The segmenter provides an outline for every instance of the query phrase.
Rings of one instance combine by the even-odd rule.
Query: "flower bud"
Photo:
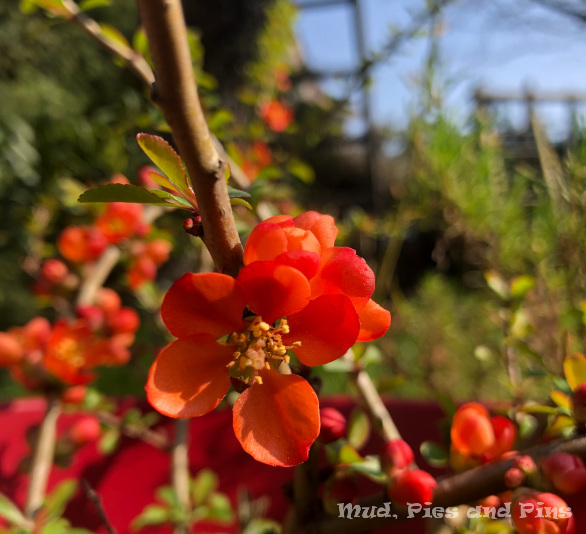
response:
[[[62,392],[61,398],[64,403],[75,404],[80,404],[84,401],[87,391],[87,387],[83,385],[78,385],[76,386],[69,387]]]
[[[433,501],[433,493],[437,483],[431,474],[421,470],[405,470],[397,475],[389,490],[389,493],[392,500],[405,507],[409,504],[423,504]]]
[[[138,329],[140,322],[138,314],[135,310],[127,307],[123,307],[112,315],[108,320],[108,326],[116,333],[133,333]]]
[[[110,315],[117,311],[121,308],[121,300],[119,295],[113,289],[107,288],[102,288],[97,292],[96,299],[96,304],[103,310],[106,315]]]
[[[520,469],[515,467],[512,467],[506,471],[504,476],[504,480],[507,487],[513,489],[520,486],[523,482],[524,478],[524,474]]]
[[[95,417],[89,416],[83,416],[74,423],[70,428],[68,432],[68,436],[74,444],[79,446],[96,440],[100,437],[101,429],[100,423]]]
[[[66,278],[69,273],[69,271],[67,267],[64,263],[57,259],[48,259],[42,264],[41,269],[41,275],[48,281],[53,284],[59,284],[63,282]]]
[[[380,455],[382,471],[390,478],[409,468],[409,467],[414,460],[414,454],[410,446],[403,439],[394,439],[386,442],[382,447]]]
[[[19,362],[22,358],[24,354],[23,348],[15,337],[6,332],[0,332],[0,367],[9,366]]]
[[[543,472],[546,477],[553,485],[559,491],[570,494],[575,493],[586,487],[586,469],[581,459],[574,455],[562,452],[553,454],[545,458],[540,464]]]
[[[336,441],[346,435],[347,423],[346,419],[342,413],[335,409],[330,407],[327,407],[320,410],[321,429],[318,438],[322,443],[328,444]]]

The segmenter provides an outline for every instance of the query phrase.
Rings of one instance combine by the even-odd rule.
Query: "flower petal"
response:
[[[161,307],[161,314],[163,321],[169,330],[174,336],[179,337],[201,333],[208,333],[217,339],[228,333],[243,329],[242,313],[246,304],[242,290],[235,278],[226,275],[217,273],[206,273],[196,274],[188,273],[175,282],[166,294]]]
[[[374,274],[363,258],[359,257],[353,249],[345,247],[332,247],[322,252],[322,263],[319,271],[311,281],[312,298],[327,294],[343,294],[348,296],[352,301],[357,312],[361,311],[367,304],[375,288],[375,279]]]
[[[253,229],[246,242],[244,250],[243,261],[245,265],[249,264],[256,261],[270,261],[280,254],[287,250],[287,238],[282,227],[280,225],[267,222],[262,222]]]
[[[287,250],[307,250],[321,255],[321,246],[313,233],[307,230],[296,228],[285,228],[284,231],[288,241]]]
[[[303,213],[294,218],[295,227],[309,230],[315,235],[323,249],[333,247],[338,233],[334,218],[329,215],[324,215],[311,210],[307,212]]]
[[[306,277],[309,280],[314,277],[319,269],[321,258],[317,253],[304,250],[292,250],[281,254],[274,259],[275,262],[284,265],[288,265],[302,272]]]
[[[231,382],[225,366],[232,360],[233,347],[218,344],[210,334],[196,334],[173,341],[162,350],[151,367],[145,388],[149,402],[159,412],[170,417],[181,418],[200,416],[212,411],[225,396]]]
[[[324,295],[312,301],[300,312],[287,317],[290,333],[283,336],[283,341],[287,346],[296,341],[301,341],[301,346],[294,349],[301,362],[310,366],[324,365],[340,357],[356,342],[360,327],[359,318],[350,299],[343,295],[335,295]]]
[[[301,377],[294,375],[284,375],[273,370],[260,372],[263,383],[254,385],[242,393],[233,406],[233,424],[235,433],[243,448],[259,462],[276,466],[291,467],[307,460],[310,446],[318,436],[320,428],[318,399],[310,385]]]
[[[304,275],[297,269],[284,265],[280,265],[274,262],[255,262],[242,268],[237,280],[241,283],[247,298],[247,302],[253,312],[262,317],[265,322],[272,323],[282,317],[303,309],[309,301],[310,291],[309,283]]]
[[[371,299],[370,299],[365,307],[359,312],[360,326],[360,332],[357,341],[361,342],[370,341],[377,339],[386,333],[391,323],[391,314]]]

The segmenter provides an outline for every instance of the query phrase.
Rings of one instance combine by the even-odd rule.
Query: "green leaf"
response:
[[[365,476],[378,483],[384,483],[387,481],[387,477],[381,470],[380,459],[375,456],[369,456],[362,460],[341,466],[342,471],[350,473],[356,473]]]
[[[118,429],[114,428],[110,428],[103,433],[98,443],[98,448],[100,452],[107,455],[112,453],[116,449],[120,437],[120,433]]]
[[[25,0],[21,2],[20,7],[23,13],[30,13],[34,11],[37,7],[44,9],[56,15],[63,15],[67,12],[63,6],[62,0]]]
[[[49,514],[49,518],[60,518],[68,504],[75,494],[78,488],[78,482],[73,479],[66,480],[57,485],[50,495],[47,496],[45,500],[45,507]]]
[[[504,300],[507,300],[509,297],[509,287],[506,281],[496,272],[496,271],[493,270],[485,272],[485,279],[489,287],[500,297]]]
[[[227,184],[228,193],[230,198],[249,198],[251,195],[247,192],[240,190],[234,188],[228,185]]]
[[[209,120],[209,129],[213,132],[215,132],[233,121],[234,119],[233,115],[229,111],[221,109],[214,114]]]
[[[420,446],[420,451],[422,455],[431,466],[439,468],[445,467],[448,465],[449,457],[448,453],[442,446],[437,443],[430,441],[424,441]]]
[[[340,448],[338,455],[338,462],[342,464],[348,464],[358,462],[360,462],[364,460],[356,450],[351,446],[347,444],[343,444]]]
[[[314,170],[310,166],[303,162],[297,159],[292,159],[289,163],[287,168],[290,173],[304,183],[309,184],[313,182],[315,178],[315,174]]]
[[[520,412],[531,414],[537,414],[556,415],[558,412],[558,408],[549,406],[539,405],[527,405],[520,408]]]
[[[30,528],[31,526],[29,522],[25,517],[18,507],[7,497],[4,494],[0,493],[0,517],[5,518],[10,524],[18,526],[24,528]]]
[[[526,275],[518,276],[511,281],[510,288],[510,292],[513,297],[517,298],[521,298],[525,297],[528,292],[533,288],[535,284],[535,280],[532,276]]]
[[[250,210],[252,210],[253,209],[250,203],[249,204],[246,200],[239,198],[231,198],[230,201],[231,205],[242,205],[246,207]]]
[[[108,184],[88,190],[81,195],[78,200],[80,203],[103,202],[117,202],[134,203],[155,205],[171,207],[172,205],[151,192],[139,186],[123,184]]]
[[[224,494],[218,492],[211,495],[209,499],[209,507],[208,518],[223,521],[231,521],[233,517],[232,505],[228,497]]]
[[[194,208],[185,198],[175,195],[166,191],[156,190],[150,190],[151,193],[157,196],[164,201],[169,201],[169,203],[173,203],[177,207],[184,209],[193,210]]]
[[[139,28],[135,33],[133,37],[132,43],[134,50],[143,56],[147,56],[149,51],[148,46],[148,41],[145,33],[143,29]]]
[[[182,193],[186,196],[193,196],[188,186],[188,180],[186,171],[180,157],[166,141],[160,137],[148,134],[141,133],[137,135],[137,142],[145,153],[151,160],[156,165],[161,169],[171,183],[175,186],[174,188]]]
[[[131,523],[131,529],[137,531],[145,526],[154,525],[159,525],[168,522],[170,518],[170,511],[165,507],[157,505],[147,505],[144,509]]]
[[[165,503],[171,507],[178,505],[178,501],[176,493],[171,486],[165,486],[157,488],[156,492],[156,496],[160,501]]]
[[[82,11],[86,11],[100,7],[106,7],[112,5],[111,0],[84,0],[79,3],[79,7]]]
[[[366,444],[370,435],[370,421],[366,413],[361,408],[355,408],[350,415],[348,422],[347,438],[349,445],[358,450]]]
[[[158,173],[154,172],[150,172],[149,175],[156,183],[165,188],[173,190],[177,192],[178,191],[177,187],[173,184],[164,176]]]
[[[66,519],[60,518],[53,522],[47,524],[40,530],[40,534],[62,534],[69,531],[70,523]]]
[[[565,376],[569,386],[573,390],[586,381],[586,356],[579,353],[575,353],[565,358],[563,365]]]
[[[208,469],[201,469],[191,482],[191,496],[196,507],[206,502],[210,495],[218,486],[218,479],[216,474],[212,471]]]
[[[281,534],[281,528],[280,524],[272,520],[266,519],[253,519],[246,527],[242,534]]]
[[[111,43],[115,45],[122,46],[131,49],[131,46],[124,35],[115,27],[107,24],[100,24],[101,33],[104,38]]]

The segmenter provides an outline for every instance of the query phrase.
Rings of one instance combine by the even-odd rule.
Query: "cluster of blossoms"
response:
[[[471,402],[463,405],[457,410],[453,418],[450,431],[451,443],[451,464],[456,469],[469,468],[479,464],[498,459],[512,449],[517,437],[517,430],[515,424],[508,418],[501,416],[491,416],[486,408],[481,403]]]
[[[74,320],[59,319],[52,325],[44,318],[38,317],[33,319],[23,327],[15,327],[0,333],[0,366],[9,368],[14,377],[29,389],[41,389],[56,378],[66,385],[86,384],[95,379],[94,367],[105,365],[120,365],[126,363],[130,357],[128,348],[134,341],[134,335],[139,325],[138,315],[133,309],[121,306],[120,298],[113,290],[104,288],[99,291],[96,305],[79,307],[77,311],[77,316]]]
[[[143,219],[144,207],[138,204],[111,202],[96,219],[93,225],[81,226],[70,226],[64,229],[58,237],[57,244],[60,253],[67,260],[75,264],[92,262],[100,258],[109,245],[119,245],[132,238],[140,238],[128,246],[130,258],[127,274],[129,287],[135,291],[146,282],[154,280],[158,267],[168,259],[171,248],[171,243],[163,239],[148,239],[151,226]],[[67,267],[61,262],[62,268],[58,274],[65,269],[65,273],[56,283],[52,272],[56,270],[54,264],[57,260],[50,260],[52,270],[43,266],[37,287],[43,290],[53,291],[69,281]],[[123,175],[117,174],[109,182],[115,184],[129,184],[128,180]],[[139,176],[154,169],[149,167],[140,171]],[[49,277],[45,275],[45,270],[49,271]]]
[[[232,382],[241,394],[233,407],[233,425],[236,436],[246,451],[259,461],[272,465],[293,466],[306,460],[309,448],[320,432],[318,399],[310,385],[298,375],[279,373],[280,367],[290,359],[289,351],[293,351],[302,364],[309,366],[321,365],[339,358],[356,342],[373,340],[384,334],[390,325],[390,314],[370,299],[374,289],[374,273],[352,249],[334,246],[337,230],[332,217],[309,211],[295,218],[284,216],[273,217],[255,227],[247,241],[244,252],[244,267],[236,278],[217,273],[187,274],[175,282],[166,295],[161,308],[162,319],[171,333],[178,338],[162,350],[150,370],[146,388],[149,401],[160,412],[171,417],[194,417],[210,412],[221,402]]]
[[[272,100],[265,103],[260,106],[260,116],[270,129],[278,133],[285,132],[294,119],[294,113],[291,107],[279,100]]]

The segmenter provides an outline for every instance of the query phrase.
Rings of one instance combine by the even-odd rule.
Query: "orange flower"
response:
[[[258,261],[244,267],[236,279],[219,273],[186,274],[173,285],[165,297],[161,311],[162,318],[171,333],[179,338],[162,350],[151,368],[146,386],[148,401],[160,412],[171,417],[191,417],[203,415],[214,409],[225,396],[232,379],[248,386],[235,403],[233,413],[234,431],[243,448],[257,460],[272,465],[293,466],[306,460],[310,446],[317,437],[320,429],[318,400],[311,386],[302,377],[278,373],[282,361],[288,362],[287,350],[293,349],[301,362],[310,366],[321,365],[339,358],[356,342],[360,328],[358,316],[350,297],[342,294],[323,294],[312,299],[310,283],[302,273],[293,267],[269,261]],[[215,341],[226,336],[225,341]]]
[[[260,115],[263,120],[269,127],[272,130],[280,133],[285,131],[292,122],[294,117],[293,110],[285,103],[276,100],[272,100],[261,105],[260,110]]]
[[[143,206],[139,204],[113,202],[108,204],[105,212],[97,219],[95,224],[102,232],[110,244],[118,244],[123,240],[132,236],[138,232],[144,233],[142,217],[143,213]]]
[[[108,245],[108,242],[100,229],[90,226],[84,226],[80,227],[74,226],[64,228],[57,241],[57,246],[59,251],[63,257],[72,262],[77,263],[93,261],[100,257]]]
[[[255,227],[248,238],[244,251],[244,264],[248,265],[256,261],[273,261],[280,264],[291,266],[301,271],[310,282],[312,299],[324,294],[340,293],[350,297],[360,318],[361,328],[357,342],[369,341],[379,338],[388,330],[391,320],[390,313],[369,298],[374,290],[374,275],[364,260],[358,256],[352,248],[334,246],[338,231],[331,216],[310,211],[301,214],[294,218],[287,215],[281,215],[269,218]]]

